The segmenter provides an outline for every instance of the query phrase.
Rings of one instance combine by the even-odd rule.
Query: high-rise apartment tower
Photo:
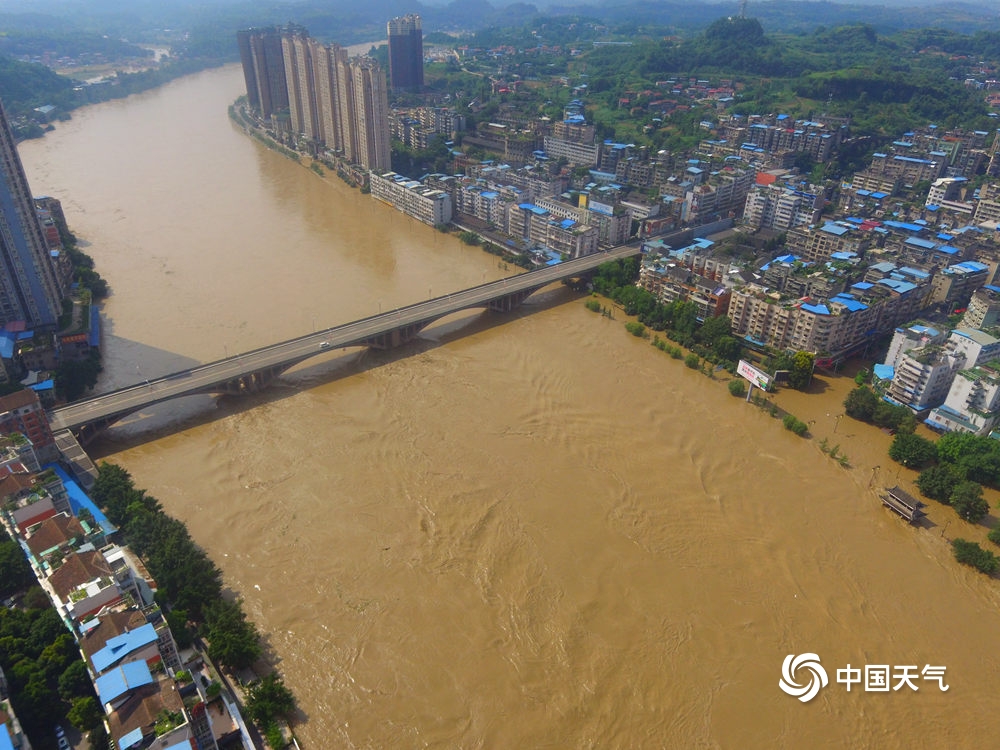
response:
[[[304,28],[290,25],[279,29],[251,30],[238,32],[249,103],[264,117],[276,113],[285,118],[288,127],[283,129],[297,138],[303,137],[319,150],[325,149],[342,154],[348,161],[378,172],[390,170],[391,141],[388,114],[388,97],[385,73],[374,59],[367,57],[348,58],[346,51],[337,45],[324,45],[310,37]],[[278,79],[283,87],[280,95],[261,82]],[[273,109],[273,102],[284,99],[285,111]],[[268,70],[258,64],[262,59],[267,63]],[[270,112],[266,105],[266,99],[272,102]]]
[[[396,90],[420,90],[424,85],[422,27],[420,15],[410,15],[391,19],[387,24],[390,76],[391,89]]]
[[[282,47],[282,29],[276,27],[272,28],[242,30],[237,33],[237,38],[246,85],[249,104],[265,118],[288,109],[289,105],[285,63]]]
[[[0,326],[12,321],[24,321],[29,329],[41,328],[55,329],[61,310],[62,294],[50,253],[5,111],[0,102]]]

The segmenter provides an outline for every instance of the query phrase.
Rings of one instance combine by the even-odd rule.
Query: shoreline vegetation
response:
[[[1000,577],[1000,524],[991,514],[990,502],[984,497],[985,490],[1000,491],[1000,442],[987,437],[964,433],[946,433],[933,439],[917,434],[917,420],[909,409],[883,401],[868,383],[871,370],[868,362],[853,379],[856,385],[843,400],[844,412],[835,416],[835,432],[843,415],[894,436],[887,454],[900,468],[919,473],[912,479],[921,496],[952,507],[971,532],[982,526],[981,536],[999,549],[995,552],[960,536],[947,540],[955,560],[993,578]],[[595,271],[594,293],[583,301],[586,309],[614,321],[616,308],[630,318],[623,325],[628,334],[648,341],[654,347],[711,379],[726,382],[730,395],[744,398],[748,387],[735,372],[735,364],[712,349],[693,318],[676,312],[684,308],[643,300],[649,293],[634,286],[623,305],[622,292],[629,279],[639,278],[627,260],[604,264]],[[804,421],[782,408],[776,395],[780,390],[763,395],[751,394],[749,402],[782,423],[784,428],[804,439],[816,439],[809,428],[815,420]],[[845,469],[859,469],[830,437],[823,437],[816,446]],[[808,393],[813,370],[810,359],[806,382],[790,377],[788,386]],[[710,323],[728,331],[728,319],[722,316],[706,320],[701,328]],[[763,358],[762,364],[769,373],[779,369],[774,359]],[[881,467],[875,465],[866,488],[871,491]],[[941,534],[942,539],[952,519],[946,519]],[[933,524],[917,523],[918,528],[934,528]],[[649,320],[657,320],[656,327],[648,326]],[[719,371],[730,377],[717,378]]]
[[[60,85],[60,89],[48,95],[42,103],[55,107],[55,111],[40,122],[33,118],[38,116],[34,101],[24,102],[12,97],[5,97],[4,102],[17,141],[44,137],[45,133],[54,129],[53,121],[68,121],[76,109],[93,104],[125,98],[134,94],[149,91],[180,78],[234,62],[232,59],[210,57],[165,57],[165,62],[141,71],[116,71],[114,77],[99,85],[68,87]],[[18,78],[33,74],[34,65],[8,59],[2,68]],[[65,78],[52,72],[50,76],[54,79]]]
[[[121,542],[139,556],[159,585],[156,599],[179,646],[190,645],[197,639],[207,642],[207,655],[227,672],[232,681],[242,688],[244,698],[241,710],[258,728],[271,747],[280,750],[295,739],[292,722],[296,715],[296,700],[273,667],[274,657],[265,651],[260,633],[254,623],[247,618],[240,597],[229,598],[224,595],[221,571],[192,540],[185,524],[164,512],[158,500],[135,486],[130,474],[118,465],[101,462],[91,496],[121,532]],[[245,682],[237,676],[251,670],[256,678]],[[256,669],[266,667],[263,674]]]

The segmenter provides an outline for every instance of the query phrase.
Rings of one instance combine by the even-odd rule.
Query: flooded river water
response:
[[[585,309],[578,295],[553,286],[510,317],[470,314],[443,321],[402,352],[334,352],[284,376],[278,387],[247,402],[200,397],[152,410],[115,429],[95,452],[125,467],[177,517],[222,568],[228,588],[243,599],[303,712],[296,730],[305,748],[558,748],[989,747],[995,742],[1000,631],[998,583],[953,562],[947,541],[955,535],[982,538],[946,509],[932,508],[931,527],[910,529],[880,508],[875,490],[897,481],[884,434],[839,416],[849,378],[820,377],[812,394],[781,393],[778,402],[810,424],[813,440],[800,439],[714,382]],[[32,189],[62,198],[68,218],[114,291],[105,305],[106,388],[120,386],[510,274],[489,257],[261,147],[229,122],[225,109],[243,89],[237,66],[187,77],[153,92],[85,109],[21,151]],[[886,694],[836,682],[836,671],[849,665],[945,665],[947,693],[925,678]],[[817,653],[830,681],[808,704],[785,694],[777,686],[786,654]],[[825,436],[849,456],[849,469],[829,460],[816,445]]]

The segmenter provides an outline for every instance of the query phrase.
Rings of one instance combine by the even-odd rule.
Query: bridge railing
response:
[[[191,376],[227,363],[264,354],[294,343],[324,337],[349,326],[362,325],[394,314],[403,316],[442,301],[463,297],[473,297],[496,290],[515,292],[536,285],[544,285],[570,275],[578,266],[588,270],[608,260],[638,254],[640,248],[633,246],[620,246],[610,250],[567,261],[557,266],[546,267],[514,276],[488,282],[456,292],[442,295],[367,316],[342,325],[327,328],[209,362],[184,370],[153,378],[76,402],[73,406],[146,388],[150,385],[173,381]],[[535,273],[544,278],[531,278]]]

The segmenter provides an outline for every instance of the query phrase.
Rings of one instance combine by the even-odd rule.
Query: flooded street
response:
[[[304,748],[851,748],[993,746],[1000,650],[1000,584],[952,561],[948,537],[982,538],[947,509],[930,508],[935,525],[913,530],[881,508],[875,490],[897,481],[886,434],[839,415],[850,378],[823,376],[812,394],[780,393],[777,403],[810,424],[813,440],[802,440],[710,379],[624,332],[623,323],[587,312],[579,296],[558,285],[535,295],[512,316],[466,313],[427,329],[417,343],[398,352],[335,352],[288,373],[274,389],[249,401],[195,397],[135,417],[95,446],[96,455],[121,465],[171,513],[185,521],[265,636],[269,652],[298,698],[304,722],[295,728]],[[105,303],[105,390],[502,277],[497,260],[263,148],[228,121],[225,108],[243,91],[241,70],[231,66],[182,79],[154,92],[81,110],[42,140],[22,144],[21,153],[32,190],[62,198],[69,221],[114,291]],[[875,693],[835,681],[846,665],[946,665],[947,692],[918,677],[918,689]],[[810,703],[801,703],[777,688],[786,654],[817,653],[830,682]],[[845,469],[818,450],[825,436],[849,457]]]

